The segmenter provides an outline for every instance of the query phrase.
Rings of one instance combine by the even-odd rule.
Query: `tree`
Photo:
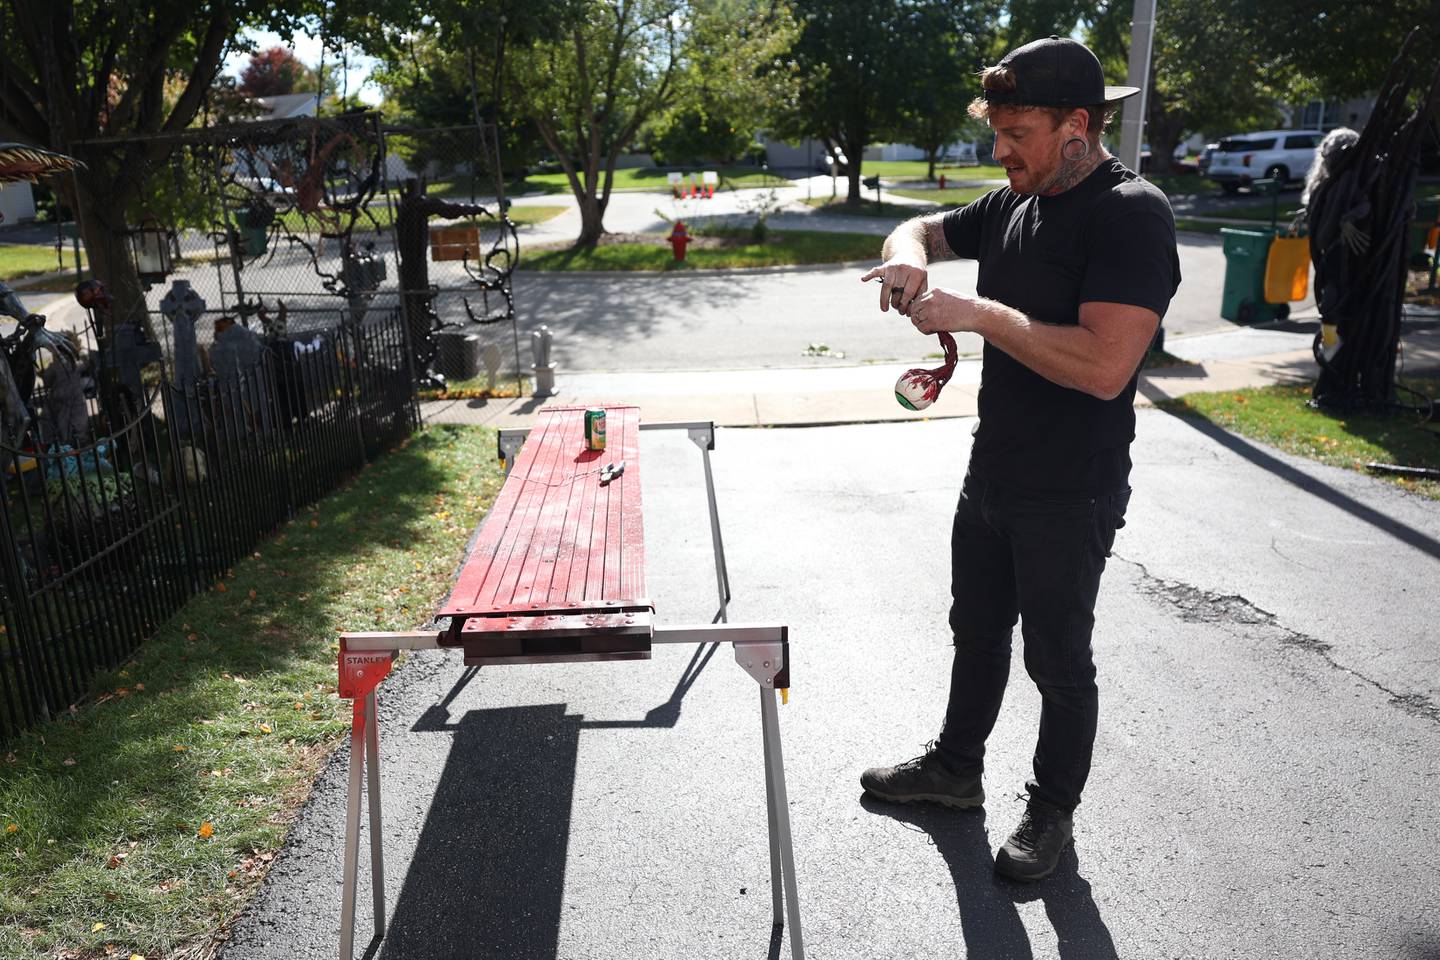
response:
[[[282,8],[260,0],[154,0],[140,7],[94,0],[13,0],[0,9],[0,139],[27,142],[80,156],[89,168],[55,182],[70,208],[84,213],[80,223],[91,271],[110,286],[119,319],[145,316],[143,295],[124,238],[128,210],[137,202],[148,171],[167,159],[171,146],[148,136],[181,131],[196,119],[221,69],[223,54],[241,27],[252,23],[288,36],[306,12],[297,1]]]
[[[672,160],[715,160],[728,162],[743,154],[778,109],[795,96],[797,81],[787,57],[799,31],[789,8],[781,4],[766,7],[742,0],[710,0],[692,5],[684,52],[672,102],[655,120],[648,131],[660,152]]]
[[[899,33],[900,12],[897,0],[799,0],[795,8],[802,28],[793,53],[803,84],[776,132],[799,139],[811,137],[822,140],[831,154],[844,153],[847,159],[848,204],[857,206],[861,202],[860,181],[861,159],[866,146],[898,125],[898,106],[907,83],[902,65],[903,39]]]
[[[909,47],[904,59],[908,83],[902,93],[899,108],[898,137],[926,151],[927,179],[934,180],[937,157],[945,146],[954,142],[969,125],[968,104],[980,92],[976,73],[983,67],[995,37],[992,25],[998,20],[1000,0],[980,0],[976,2],[933,2],[915,5],[902,11],[902,30]]]
[[[1190,132],[1272,127],[1279,119],[1279,105],[1291,95],[1292,73],[1266,51],[1255,19],[1237,16],[1236,0],[1189,0],[1158,5],[1146,108],[1145,140],[1150,146],[1150,170],[1159,174],[1171,170],[1174,149]],[[1130,36],[1131,6],[1128,0],[1116,0],[1090,24],[1087,37],[1114,82],[1125,83]]]
[[[290,49],[281,45],[251,54],[249,65],[241,72],[239,88],[240,92],[252,97],[266,97],[289,94],[297,91],[297,84],[309,71]]]
[[[998,12],[996,0],[801,0],[796,7],[802,29],[793,54],[803,84],[778,132],[798,138],[815,136],[833,153],[840,152],[847,157],[848,205],[859,204],[863,152],[868,144],[886,138],[926,140],[941,143],[956,131],[950,98],[959,93],[960,111],[973,93],[966,80],[983,59]]]

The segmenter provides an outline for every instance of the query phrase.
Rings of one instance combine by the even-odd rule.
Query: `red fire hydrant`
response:
[[[684,261],[686,256],[686,248],[690,240],[687,229],[682,221],[676,221],[668,240],[672,247],[674,261]]]
[[[945,175],[941,173],[938,179],[938,187],[941,191],[945,189]]]

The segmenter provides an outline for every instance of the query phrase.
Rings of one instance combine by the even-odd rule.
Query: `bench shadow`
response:
[[[481,955],[517,960],[553,960],[557,955],[574,781],[582,716],[567,713],[565,704],[470,710],[445,729],[453,733],[453,742],[378,956],[395,960],[467,960]]]
[[[914,806],[891,804],[862,794],[860,805],[869,813],[886,816],[927,833],[944,859],[952,877],[967,956],[990,960],[1032,960],[1035,953],[1016,905],[1040,900],[1056,933],[1060,960],[1118,960],[1113,939],[1093,899],[1088,882],[1078,873],[1078,861],[1073,847],[1065,852],[1054,875],[1036,884],[1018,884],[995,876],[993,846],[986,827],[986,810],[955,811],[923,804]]]

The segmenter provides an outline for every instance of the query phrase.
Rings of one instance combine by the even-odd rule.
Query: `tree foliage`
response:
[[[283,46],[275,46],[252,54],[240,77],[239,92],[252,97],[266,97],[289,94],[297,91],[299,83],[310,70],[295,56],[293,50]]]
[[[1202,132],[1212,136],[1277,124],[1281,106],[1310,100],[1362,96],[1376,89],[1410,29],[1420,25],[1430,50],[1440,49],[1440,23],[1433,0],[1385,0],[1376,4],[1337,3],[1332,0],[1292,0],[1279,4],[1257,0],[1189,0],[1158,3],[1146,115],[1146,134],[1157,169],[1168,167],[1173,148],[1189,133]],[[1079,27],[1102,61],[1111,82],[1125,82],[1134,0],[1106,0],[1098,5],[1074,0],[1011,0],[1007,42],[1010,47],[1049,34],[1069,35]]]
[[[19,140],[79,155],[90,167],[56,183],[71,209],[83,210],[82,231],[92,271],[111,286],[120,315],[139,313],[144,308],[139,286],[122,241],[127,212],[153,170],[168,159],[170,145],[146,136],[181,131],[197,118],[218,77],[225,53],[242,27],[253,24],[288,36],[311,10],[300,0],[281,6],[259,0],[154,0],[141,6],[96,0],[13,0],[0,8],[0,140]]]
[[[990,43],[999,4],[987,0],[802,0],[795,5],[802,29],[793,54],[804,83],[778,131],[795,138],[814,137],[847,156],[850,204],[860,203],[861,158],[866,145],[886,139],[946,139],[959,129],[948,99],[957,96],[968,101],[976,89],[973,74]],[[941,85],[939,91],[925,89],[927,82]],[[926,118],[927,108],[936,108],[938,114]]]
[[[796,69],[787,56],[799,32],[788,6],[756,3],[749,0],[710,0],[690,5],[685,48],[672,102],[650,124],[647,132],[664,162],[707,161],[731,162],[743,154],[777,110],[793,98],[797,82]]]
[[[969,102],[980,93],[977,73],[986,63],[995,39],[994,27],[1000,11],[1000,0],[974,0],[959,2],[916,3],[902,10],[902,29],[907,48],[904,58],[909,85],[901,92],[896,138],[925,150],[928,166],[927,177],[933,180],[935,164],[941,149],[957,140],[971,124],[968,114]]]

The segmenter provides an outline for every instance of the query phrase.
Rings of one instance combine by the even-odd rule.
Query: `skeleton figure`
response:
[[[0,314],[19,321],[16,330],[0,340],[6,360],[0,366],[0,443],[17,444],[31,418],[28,403],[33,393],[37,368],[36,357],[39,350],[48,349],[63,363],[73,365],[76,354],[70,342],[46,330],[45,317],[27,312],[12,289],[0,280]],[[85,166],[71,157],[19,143],[0,142],[0,184],[22,181],[35,182],[39,178]]]
[[[17,329],[0,340],[6,362],[0,365],[0,443],[17,444],[31,419],[29,404],[36,381],[38,351],[49,349],[58,361],[73,366],[77,354],[70,341],[45,329],[46,317],[26,311],[14,291],[0,280],[0,314],[18,320]]]

